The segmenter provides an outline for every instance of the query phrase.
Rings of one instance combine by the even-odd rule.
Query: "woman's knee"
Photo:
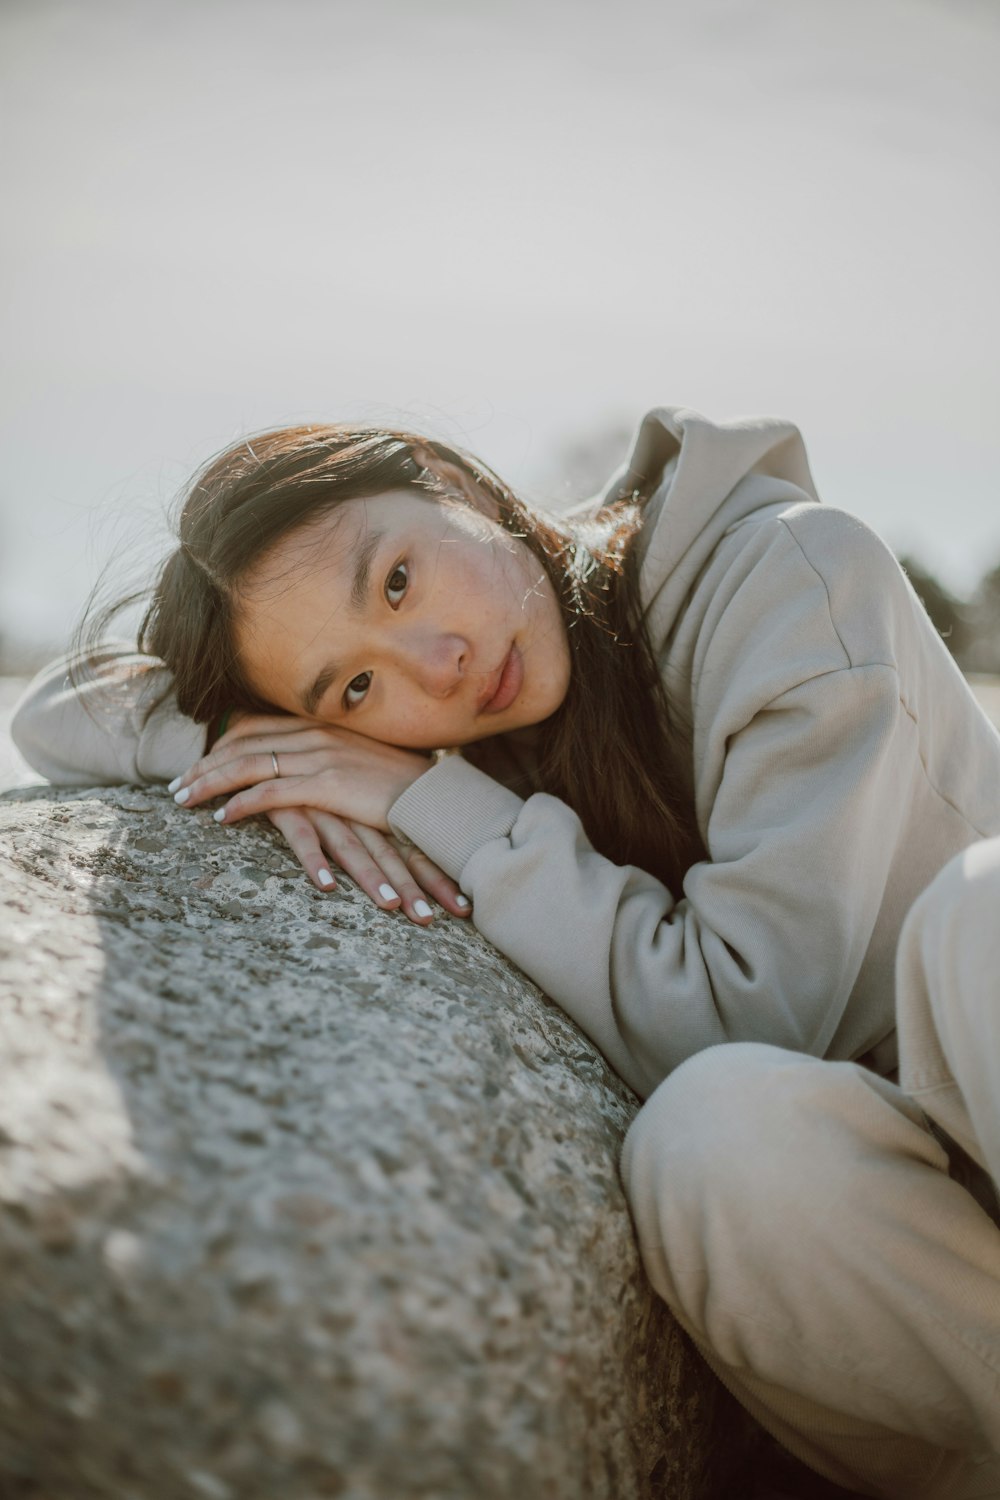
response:
[[[901,933],[897,961],[897,1001],[903,1071],[911,1085],[922,1067],[933,1067],[935,1050],[943,1043],[946,1051],[988,1046],[1000,1027],[997,980],[1000,969],[1000,839],[993,838],[971,846],[947,863],[910,909]],[[949,1058],[953,1067],[961,1059]]]
[[[764,1280],[787,1254],[807,1255],[815,1234],[835,1241],[839,1223],[848,1223],[865,1208],[852,1200],[868,1190],[856,1167],[866,1153],[901,1151],[924,1155],[925,1164],[943,1166],[944,1154],[923,1128],[923,1113],[894,1086],[853,1064],[828,1062],[762,1044],[729,1044],[706,1050],[684,1063],[650,1097],[628,1131],[622,1158],[622,1176],[646,1269],[655,1287],[697,1337],[706,1327],[709,1300],[745,1277],[748,1266],[757,1265]]]
[[[710,1141],[735,1123],[737,1100],[755,1095],[777,1059],[784,1055],[780,1049],[756,1043],[731,1043],[710,1047],[688,1058],[657,1087],[635,1117],[625,1139],[622,1158],[622,1172],[628,1178],[641,1160],[648,1165],[648,1154],[682,1145],[686,1162],[700,1156]]]
[[[738,1221],[753,1210],[766,1212],[760,1181],[775,1170],[775,1155],[785,1158],[789,1134],[787,1090],[775,1085],[789,1070],[824,1066],[812,1059],[763,1044],[735,1043],[709,1048],[688,1059],[655,1090],[634,1119],[624,1142],[621,1164],[622,1178],[643,1252],[657,1247],[674,1259],[696,1260],[703,1255],[709,1224],[721,1215]]]
[[[1000,1064],[1000,839],[989,839],[969,847],[941,870],[911,909],[901,932],[896,965],[896,1000],[901,1083],[970,1155],[1000,1181],[1000,1136],[997,1110]]]
[[[900,942],[900,952],[918,949],[924,968],[944,979],[960,971],[971,955],[972,965],[1000,960],[1000,838],[991,838],[969,846],[943,867],[913,905],[903,926]]]

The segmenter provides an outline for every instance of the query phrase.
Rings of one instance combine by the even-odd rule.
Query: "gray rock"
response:
[[[615,1163],[636,1102],[574,1024],[468,925],[443,917],[428,931],[376,910],[346,879],[329,896],[314,891],[269,825],[221,829],[207,812],[183,812],[158,788],[60,792],[41,787],[0,797],[0,1495],[49,1500],[452,1500],[646,1500],[714,1494],[713,1448],[733,1413],[644,1280]]]

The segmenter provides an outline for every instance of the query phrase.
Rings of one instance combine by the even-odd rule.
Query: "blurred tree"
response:
[[[900,563],[933,623],[947,646],[961,666],[965,667],[965,658],[972,643],[973,634],[967,606],[950,593],[922,564],[912,557],[904,555],[899,558]]]
[[[966,670],[1000,675],[1000,563],[981,578],[971,599],[968,610],[971,640],[962,665]]]
[[[934,624],[964,672],[1000,675],[1000,563],[984,575],[968,600],[959,600],[948,591],[924,565],[912,557],[900,556],[900,562]]]

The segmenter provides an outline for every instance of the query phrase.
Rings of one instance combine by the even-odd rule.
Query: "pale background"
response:
[[[0,8],[0,199],[5,297],[0,327],[0,632],[8,651],[64,641],[102,561],[127,542],[132,576],[161,549],[160,513],[196,463],[246,430],[312,417],[400,419],[472,447],[535,500],[558,500],[593,480],[649,404],[683,402],[716,416],[774,410],[801,424],[823,496],[857,512],[960,592],[1000,558],[1000,442],[997,420],[1000,329],[1000,5],[969,0],[614,0],[406,0],[4,0]]]

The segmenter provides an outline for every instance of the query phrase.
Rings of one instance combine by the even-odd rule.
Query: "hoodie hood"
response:
[[[638,489],[648,496],[640,545],[640,588],[649,613],[650,632],[661,641],[668,634],[694,582],[725,533],[764,507],[819,501],[801,436],[794,424],[772,417],[747,417],[717,424],[687,407],[657,407],[642,419],[626,465],[611,480],[598,501],[605,505]]]

